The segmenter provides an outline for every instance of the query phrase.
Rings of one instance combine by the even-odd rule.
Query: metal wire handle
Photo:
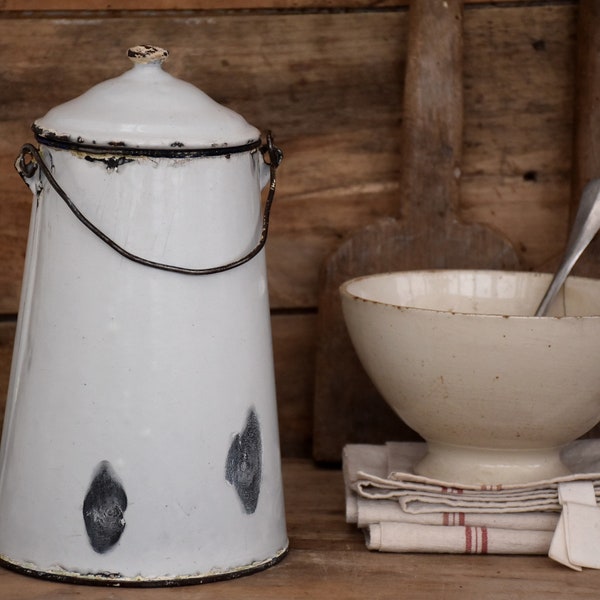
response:
[[[197,269],[171,265],[150,260],[131,253],[114,241],[85,217],[58,183],[37,149],[31,144],[25,144],[16,160],[15,168],[25,182],[33,176],[39,167],[46,178],[56,192],[63,200],[75,216],[93,233],[105,243],[122,256],[134,262],[157,269],[189,275],[208,275],[228,271],[244,264],[256,256],[263,248],[267,240],[271,207],[274,199],[276,187],[276,170],[284,157],[281,150],[273,144],[273,139],[270,130],[267,134],[266,143],[260,147],[261,152],[269,158],[264,160],[269,167],[270,173],[269,190],[264,209],[263,214],[261,235],[257,244],[247,255],[221,266]]]

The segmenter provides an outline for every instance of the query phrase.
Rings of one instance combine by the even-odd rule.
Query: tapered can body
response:
[[[41,149],[36,158],[47,170],[38,168],[28,181],[35,194],[0,460],[0,557],[5,564],[37,575],[94,583],[154,585],[210,581],[259,570],[280,560],[287,548],[279,447],[267,280],[264,249],[255,250],[264,232],[261,216],[261,188],[269,176],[257,144],[238,147],[232,152],[161,152],[122,148],[116,155],[104,149],[70,145],[39,135]]]

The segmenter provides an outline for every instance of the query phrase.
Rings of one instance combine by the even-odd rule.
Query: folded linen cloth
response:
[[[445,527],[416,525],[384,522],[370,525],[365,533],[367,549],[388,552],[406,552],[485,554],[547,554],[554,532],[544,531],[507,530],[485,527]]]
[[[569,482],[588,482],[593,488],[592,497],[600,498],[600,440],[578,440],[565,449],[561,458],[574,475],[524,484],[475,486],[436,480],[414,474],[413,466],[426,452],[425,443],[393,442],[381,446],[357,444],[346,446],[343,456],[344,478],[346,486],[346,520],[365,530],[367,547],[374,550],[396,552],[425,552],[547,554],[559,521],[561,506],[559,495],[560,485]]]
[[[558,497],[558,485],[562,482],[583,480],[594,481],[597,497],[600,497],[600,440],[579,440],[565,449],[561,457],[573,475],[523,484],[485,485],[471,485],[437,480],[414,474],[413,465],[423,457],[426,451],[425,443],[391,442],[383,446],[349,445],[344,450],[344,474],[349,486],[362,497],[373,499],[397,499],[405,512],[416,514],[452,509],[462,512],[529,512],[533,510],[560,510],[561,506]]]
[[[559,517],[559,512],[544,512],[540,511],[515,513],[449,512],[443,511],[414,514],[405,512],[398,502],[393,500],[372,500],[358,497],[355,493],[348,493],[346,500],[346,519],[348,523],[354,523],[360,528],[368,527],[372,523],[395,522],[419,525],[489,527],[505,529],[554,531],[557,525]]]

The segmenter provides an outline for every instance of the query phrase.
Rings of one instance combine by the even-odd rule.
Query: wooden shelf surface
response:
[[[284,460],[284,475],[290,552],[283,561],[267,570],[235,580],[186,587],[145,589],[84,586],[44,581],[0,569],[0,598],[8,600],[50,600],[83,598],[87,600],[201,600],[205,598],[234,600],[305,599],[406,599],[463,600],[472,598],[517,599],[598,598],[600,572],[589,570],[574,572],[542,556],[468,556],[462,555],[388,554],[369,552],[365,547],[362,534],[344,521],[344,497],[341,471],[316,468],[310,460]]]

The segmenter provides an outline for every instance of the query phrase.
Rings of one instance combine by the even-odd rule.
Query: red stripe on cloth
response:
[[[466,525],[465,524],[465,513],[458,513],[459,517],[459,524],[462,526]]]
[[[468,554],[472,553],[472,531],[471,527],[466,527],[465,530],[465,552]]]
[[[502,484],[483,484],[480,486],[480,490],[484,492],[487,492],[492,491],[490,492],[501,491],[503,490]]]
[[[465,553],[470,554],[487,554],[489,546],[488,530],[487,527],[477,527],[465,526]]]
[[[449,513],[443,513],[443,525],[445,526],[449,526]]]
[[[440,492],[443,494],[447,494],[460,495],[464,493],[464,490],[459,488],[444,487],[440,487]]]

